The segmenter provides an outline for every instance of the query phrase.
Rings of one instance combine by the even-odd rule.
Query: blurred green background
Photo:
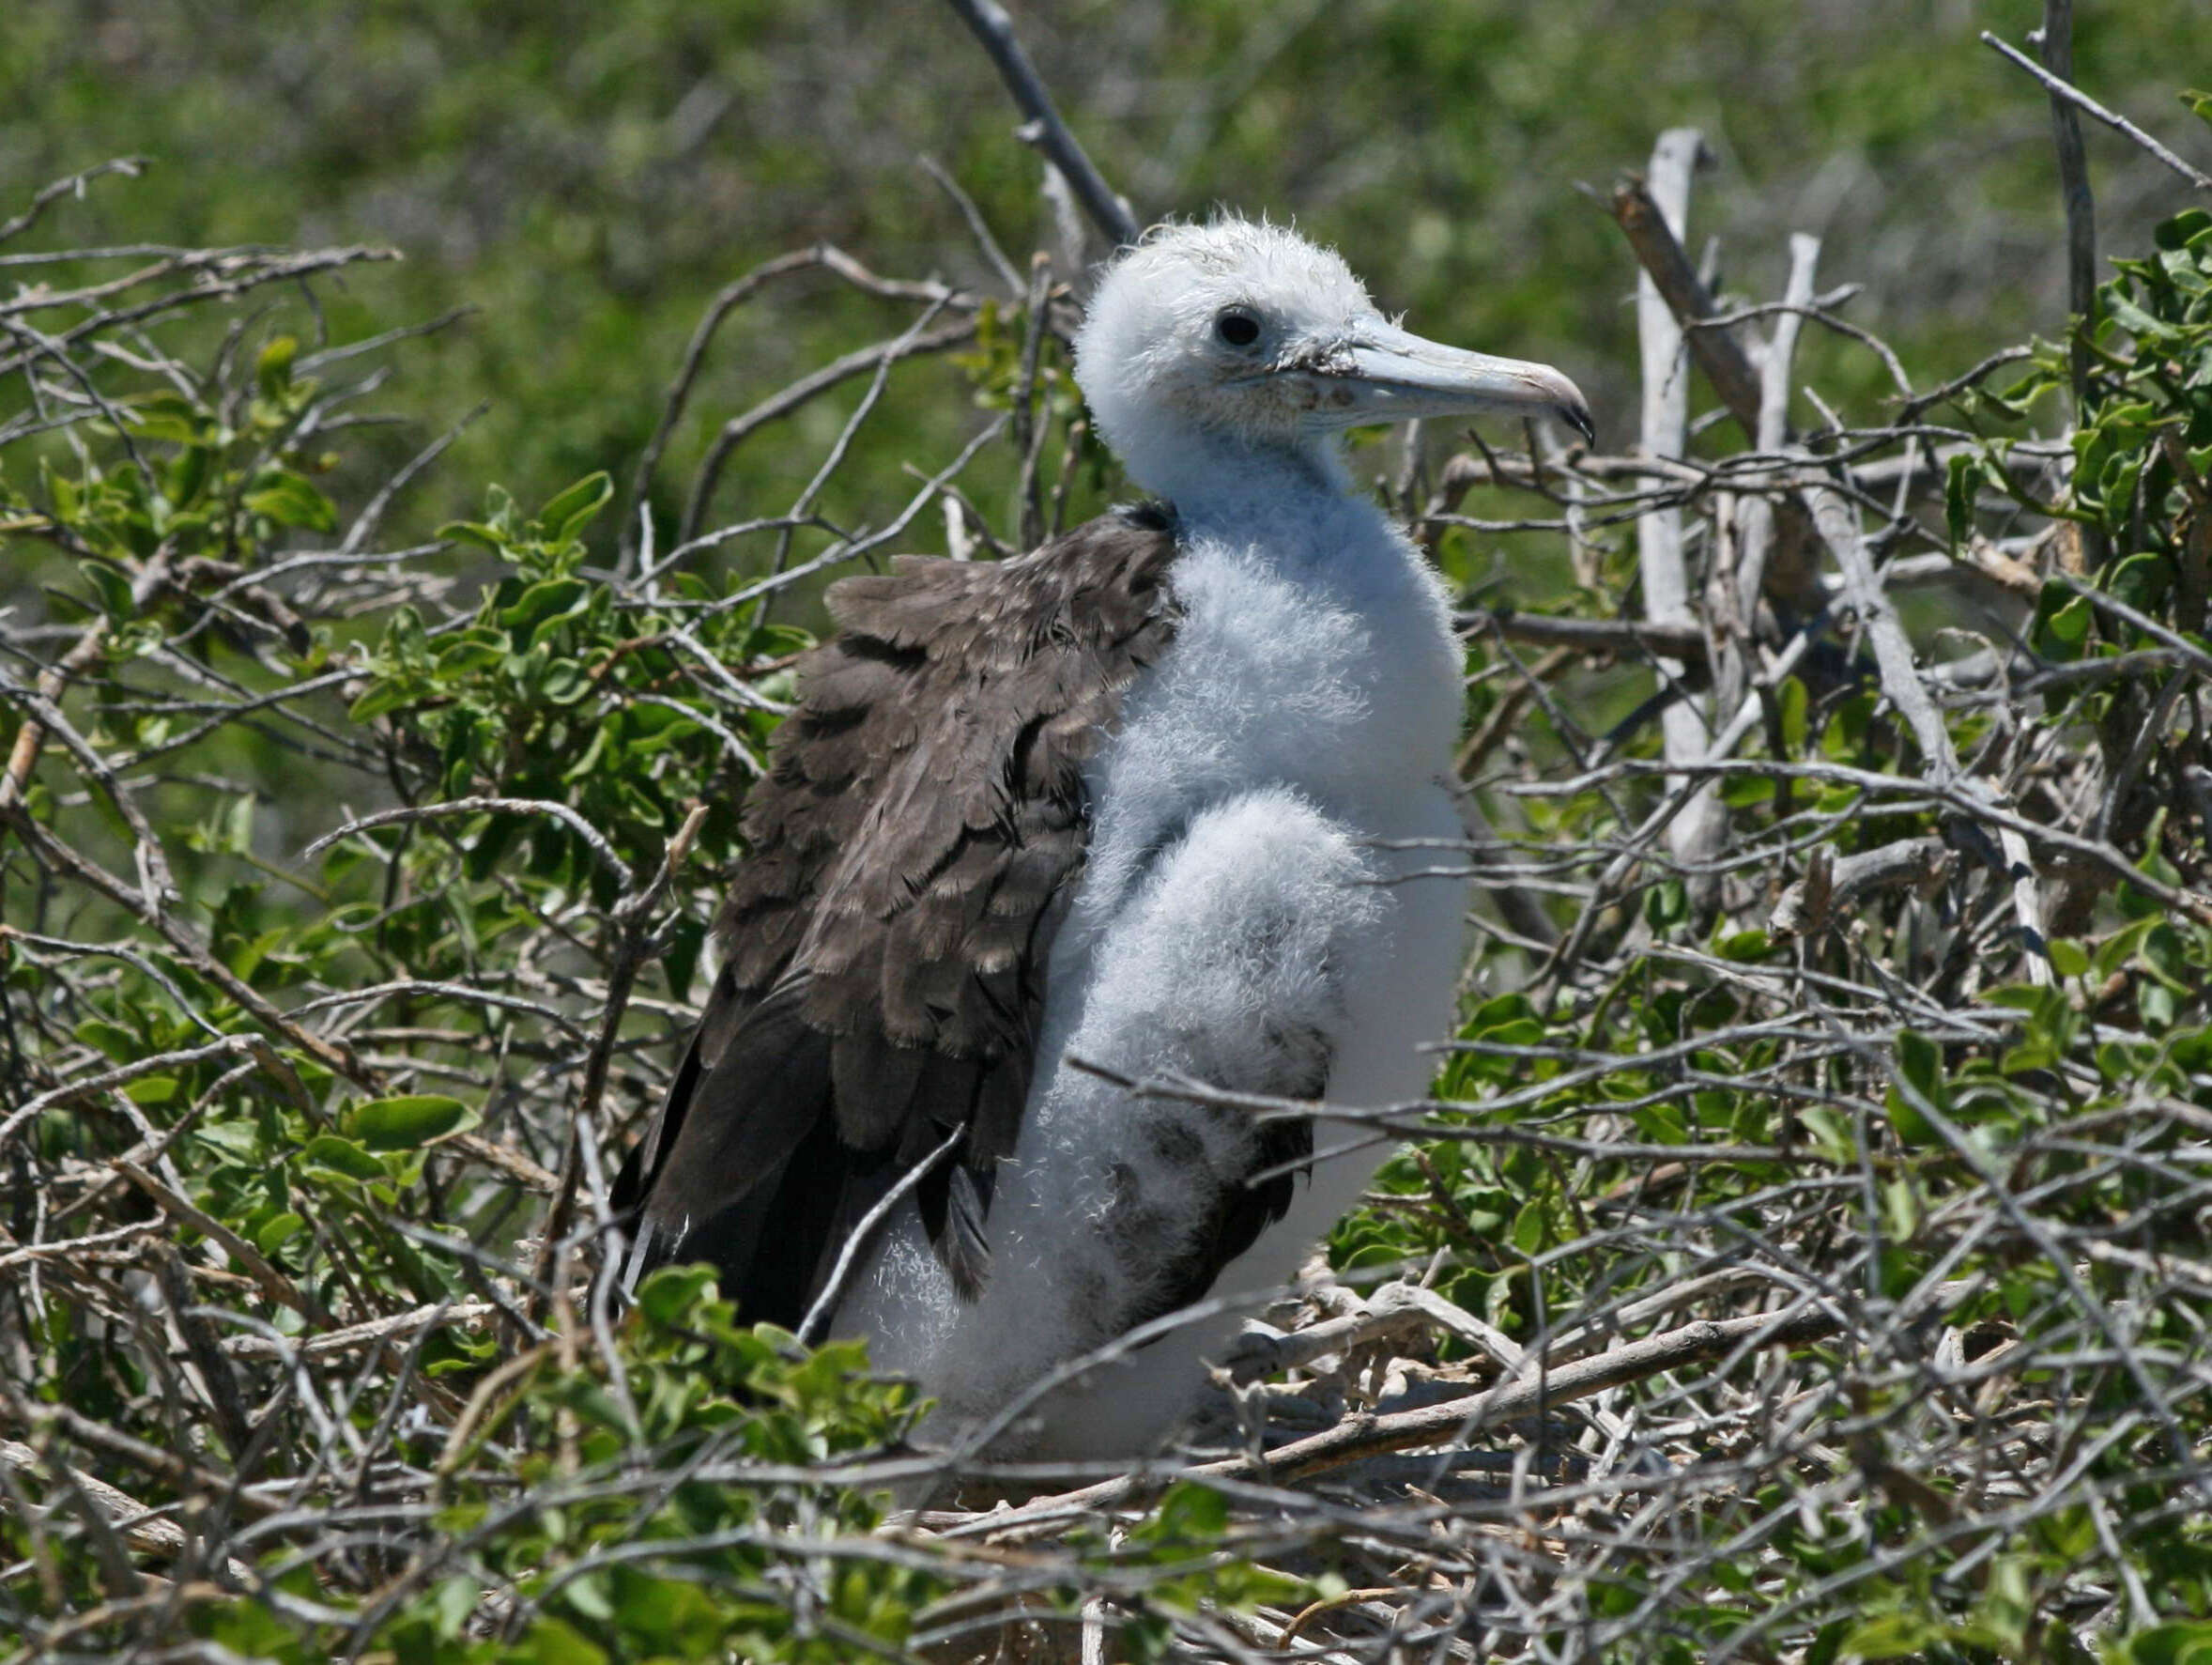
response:
[[[129,153],[154,162],[146,179],[103,182],[11,248],[119,242],[391,243],[406,264],[357,271],[327,317],[339,339],[472,305],[470,318],[407,349],[382,404],[411,422],[371,441],[386,466],[486,400],[490,406],[403,511],[401,536],[475,508],[494,479],[532,501],[601,466],[626,481],[699,311],[720,284],[768,254],[827,238],[883,273],[994,283],[950,202],[915,165],[928,152],[959,177],[1016,256],[1059,241],[1010,106],[982,54],[947,8],[844,0],[637,0],[626,6],[491,3],[12,0],[0,25],[0,214],[54,176]],[[1556,362],[1592,393],[1607,441],[1623,445],[1635,428],[1632,268],[1598,193],[1668,124],[1702,126],[1721,164],[1699,186],[1691,242],[1716,238],[1724,283],[1757,299],[1778,290],[1789,230],[1823,235],[1822,285],[1866,284],[1851,312],[1931,378],[2065,315],[2059,216],[2044,97],[1974,38],[1985,26],[2020,41],[2040,15],[2021,0],[1713,0],[1674,5],[1438,0],[1067,0],[1016,9],[1021,33],[1101,168],[1146,217],[1223,204],[1289,218],[1344,249],[1383,303],[1439,338]],[[726,328],[653,500],[668,516],[713,426],[806,369],[914,316],[811,274],[760,297]],[[2212,7],[2193,0],[2086,0],[2076,24],[2081,81],[2179,147],[2201,150],[2201,130],[2173,96],[2189,80],[2212,81]],[[907,366],[825,506],[878,524],[910,490],[900,465],[941,462],[975,423],[957,368],[938,360]],[[722,518],[780,509],[861,394],[865,378],[746,447],[715,503]],[[2185,188],[2094,124],[2088,135],[2105,252],[2135,251]],[[1869,357],[1824,337],[1808,343],[1813,385],[1840,400],[1880,390]]]

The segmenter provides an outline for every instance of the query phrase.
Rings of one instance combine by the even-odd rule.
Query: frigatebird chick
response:
[[[1387,1144],[1315,1162],[1313,1121],[1131,1091],[1121,1083],[1177,1076],[1237,1093],[1374,1105],[1419,1096],[1432,1067],[1418,1047],[1450,1030],[1468,886],[1435,849],[1464,835],[1446,782],[1462,717],[1461,661],[1439,578],[1345,470],[1344,430],[1416,416],[1548,415],[1590,434],[1584,399],[1556,369],[1436,346],[1386,320],[1339,256],[1279,226],[1229,218],[1158,228],[1104,271],[1076,343],[1077,378],[1103,438],[1155,503],[1114,512],[1003,563],[900,557],[887,575],[845,578],[827,594],[840,633],[802,662],[796,703],[744,816],[749,847],[719,922],[726,961],[665,1106],[616,1188],[636,1221],[632,1271],[674,1258],[714,1261],[745,1318],[868,1339],[877,1366],[914,1379],[936,1404],[923,1437],[1032,1458],[1135,1457],[1171,1434],[1237,1324],[1237,1299],[1280,1287],[1368,1180]],[[1118,1350],[1125,1334],[1209,1296],[1230,1298],[1221,1312]]]

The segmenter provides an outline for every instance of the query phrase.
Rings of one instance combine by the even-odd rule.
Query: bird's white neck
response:
[[[1297,442],[1255,442],[1210,429],[1186,428],[1160,433],[1157,442],[1126,458],[1130,475],[1149,490],[1173,502],[1187,527],[1238,528],[1257,541],[1275,542],[1272,532],[1311,525],[1317,516],[1333,516],[1346,506],[1365,503],[1355,491],[1334,435],[1315,435]]]

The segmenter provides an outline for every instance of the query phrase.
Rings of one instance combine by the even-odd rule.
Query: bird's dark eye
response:
[[[1231,346],[1240,347],[1252,346],[1259,338],[1261,328],[1257,318],[1248,312],[1238,309],[1231,309],[1223,312],[1217,317],[1216,330],[1221,339]]]

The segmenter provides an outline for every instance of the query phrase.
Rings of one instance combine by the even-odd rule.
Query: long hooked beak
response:
[[[1308,378],[1316,398],[1308,418],[1337,428],[1421,417],[1493,413],[1551,416],[1572,426],[1589,442],[1596,438],[1587,401],[1567,376],[1547,365],[1455,349],[1377,321],[1359,325],[1353,336],[1319,360],[1288,372]]]

